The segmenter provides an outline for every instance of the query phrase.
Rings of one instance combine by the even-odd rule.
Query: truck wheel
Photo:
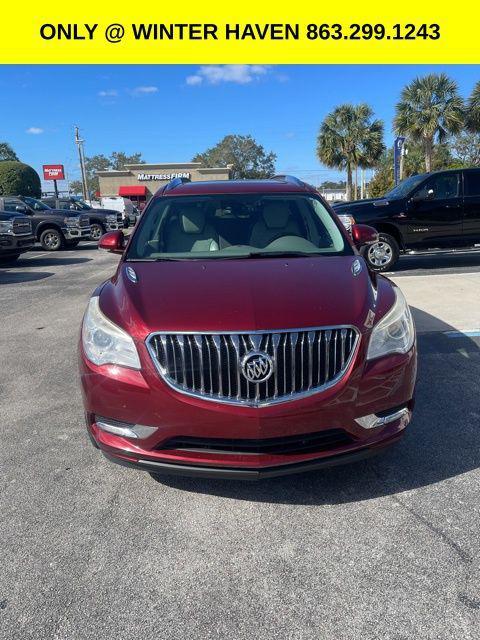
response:
[[[49,251],[57,251],[63,248],[64,244],[64,238],[62,233],[58,230],[54,228],[50,228],[43,231],[40,236],[40,242],[44,250]]]
[[[98,241],[103,234],[105,233],[105,229],[101,223],[91,223],[91,227],[90,238],[92,240]]]
[[[7,264],[12,263],[18,259],[20,255],[21,254],[9,254],[11,255],[4,256],[0,256],[0,264]]]
[[[386,271],[390,270],[397,261],[399,257],[399,246],[394,237],[386,233],[379,233],[379,241],[364,248],[362,252],[371,270],[378,272]]]

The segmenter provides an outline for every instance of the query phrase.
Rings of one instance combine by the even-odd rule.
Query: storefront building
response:
[[[124,170],[118,171],[98,171],[100,197],[122,196],[129,198],[138,205],[143,206],[157,190],[176,177],[187,178],[193,181],[220,180],[229,180],[231,167],[204,168],[201,163],[186,163],[133,164],[126,165]]]

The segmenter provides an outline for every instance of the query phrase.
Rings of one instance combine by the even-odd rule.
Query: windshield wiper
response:
[[[313,252],[291,251],[261,251],[257,252],[252,252],[244,256],[237,256],[240,258],[246,257],[247,258],[271,258],[286,257],[316,257],[326,255],[320,252]]]

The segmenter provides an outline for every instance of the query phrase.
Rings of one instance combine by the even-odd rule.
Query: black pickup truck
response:
[[[98,240],[106,232],[123,228],[123,217],[121,212],[113,210],[93,208],[79,198],[72,197],[59,197],[61,198],[50,197],[42,198],[42,202],[53,208],[57,209],[81,212],[88,214],[90,219],[91,231],[91,240]]]
[[[356,201],[334,205],[334,211],[339,215],[352,217],[356,222],[373,226],[379,233],[379,242],[366,248],[364,254],[371,268],[376,271],[385,271],[391,269],[402,252],[438,249],[472,248],[480,242],[480,168],[452,170],[413,176],[403,181],[382,198]]]
[[[36,239],[46,251],[56,251],[66,247],[76,247],[81,240],[88,240],[90,236],[90,227],[88,215],[82,215],[75,212],[68,212],[57,210],[53,210],[35,198],[24,196],[0,197],[0,210],[19,213],[27,215],[31,222],[32,228]]]
[[[30,220],[27,216],[20,213],[4,211],[0,210],[0,264],[9,263],[14,261],[23,253],[33,248],[35,241],[35,237],[32,230],[32,225]]]

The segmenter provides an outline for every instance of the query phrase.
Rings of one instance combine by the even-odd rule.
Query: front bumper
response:
[[[105,226],[106,226],[107,231],[112,231],[124,228],[123,221],[121,223],[115,222],[106,222]]]
[[[0,234],[0,256],[11,254],[16,254],[25,252],[33,248],[35,243],[35,236],[32,234],[21,235],[5,234]]]
[[[333,387],[303,399],[260,408],[221,404],[183,395],[168,387],[158,375],[148,356],[144,354],[142,372],[109,365],[96,366],[89,362],[80,349],[80,371],[88,431],[93,442],[107,457],[120,464],[160,474],[174,474],[213,477],[254,479],[296,473],[355,461],[373,454],[399,439],[411,418],[416,372],[416,348],[403,355],[397,354],[366,363],[360,359],[343,379]],[[184,446],[176,448],[172,443],[182,439],[201,438],[207,442],[222,439],[233,439],[236,443],[250,439],[260,443],[273,439],[310,436],[331,430],[344,433],[346,438],[331,446],[303,452],[299,450],[250,453],[239,450],[226,450],[205,446],[200,448]],[[101,417],[126,423],[157,427],[156,431],[146,438],[138,439],[120,436],[100,429],[95,422]],[[407,409],[400,418],[368,429],[361,426],[355,419],[372,414],[388,415],[402,407]]]
[[[91,232],[91,227],[90,226],[86,227],[67,227],[62,230],[64,235],[65,239],[70,240],[88,240],[90,236]]]

